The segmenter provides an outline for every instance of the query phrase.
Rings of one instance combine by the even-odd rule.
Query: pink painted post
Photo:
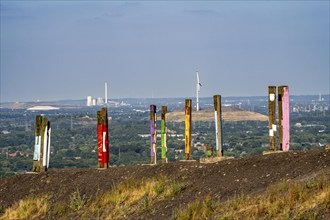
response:
[[[282,120],[283,132],[283,136],[282,149],[283,151],[287,151],[289,150],[290,142],[290,120],[289,114],[290,116],[289,98],[289,91],[288,86],[284,86],[283,88],[282,107],[283,116]]]

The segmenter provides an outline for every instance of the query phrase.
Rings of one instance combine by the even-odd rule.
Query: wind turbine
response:
[[[202,85],[199,80],[199,78],[198,69],[196,72],[197,76],[196,91],[196,111],[199,111],[199,95],[200,89]]]

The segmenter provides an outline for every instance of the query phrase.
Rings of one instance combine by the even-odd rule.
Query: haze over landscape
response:
[[[163,2],[142,1],[138,2],[100,1],[1,1],[1,51],[1,81],[0,102],[32,101],[41,100],[84,99],[88,95],[95,97],[103,97],[104,81],[108,82],[110,98],[137,97],[135,98],[190,97],[195,96],[196,68],[199,70],[202,86],[200,97],[210,97],[217,93],[226,96],[247,96],[266,95],[268,85],[289,85],[291,95],[318,94],[329,94],[329,1],[231,1],[177,1]]]

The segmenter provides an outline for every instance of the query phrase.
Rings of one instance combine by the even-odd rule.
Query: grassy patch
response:
[[[21,200],[13,205],[13,206],[6,209],[0,219],[12,220],[21,219],[37,219],[46,216],[46,214],[49,208],[48,199],[47,195],[39,198],[32,197],[28,197],[24,199]]]
[[[126,182],[113,186],[111,191],[98,196],[97,196],[95,201],[90,206],[90,211],[93,216],[97,214],[103,218],[108,219],[114,219],[127,216],[135,212],[141,212],[150,208],[154,202],[160,201],[166,198],[177,195],[182,192],[186,188],[186,184],[176,181],[172,181],[163,177],[158,179],[153,178],[151,179],[136,181],[132,181]]]
[[[173,219],[204,219],[208,218],[221,219],[316,219],[321,217],[321,214],[330,208],[330,186],[328,178],[323,174],[320,178],[305,182],[282,182],[268,188],[267,192],[261,195],[255,196],[233,195],[235,196],[224,203],[212,201],[210,197],[196,200],[191,203],[184,209],[181,207],[173,212]]]
[[[77,191],[73,192],[70,196],[70,202],[69,206],[73,211],[77,211],[81,209],[85,204],[86,203],[86,199],[85,196],[81,196],[78,188]]]

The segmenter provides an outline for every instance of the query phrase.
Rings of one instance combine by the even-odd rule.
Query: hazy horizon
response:
[[[196,99],[196,97],[192,96],[190,97],[159,97],[161,98],[153,97],[155,98],[149,97],[145,98],[137,97],[116,97],[108,98],[109,101],[114,100],[136,99],[145,99],[143,100],[152,99],[156,99],[154,100],[161,99],[182,99],[183,102],[186,99],[192,99],[194,103]],[[84,98],[70,99],[47,100],[31,100],[11,101],[0,101],[0,105],[2,103],[13,103],[17,102],[18,103],[22,103],[27,102],[25,103],[34,102],[55,102],[76,101],[83,101],[85,102],[87,100],[85,96]],[[264,94],[266,95],[254,96],[222,96],[223,99],[227,99],[248,98],[256,98],[260,97],[267,98],[268,94]],[[314,96],[318,98],[320,94],[312,94],[300,95],[290,94],[291,98],[295,97],[310,96]],[[213,99],[213,96],[206,96],[202,97],[199,97],[200,100],[207,99]],[[321,94],[322,96],[326,100],[330,98],[330,94]],[[222,95],[220,94],[214,94],[217,95]],[[95,98],[100,98],[98,97],[92,97]],[[100,97],[103,98],[105,97]]]
[[[329,94],[329,5],[329,1],[173,1],[138,1],[13,1],[1,1],[1,47],[0,102],[20,102],[36,100],[54,101],[83,99],[87,96],[104,97],[104,82],[108,81],[108,98],[167,98],[195,97],[197,68],[202,85],[199,97],[212,97],[215,93],[227,97],[266,96],[269,85],[289,85],[290,95],[308,95]]]

